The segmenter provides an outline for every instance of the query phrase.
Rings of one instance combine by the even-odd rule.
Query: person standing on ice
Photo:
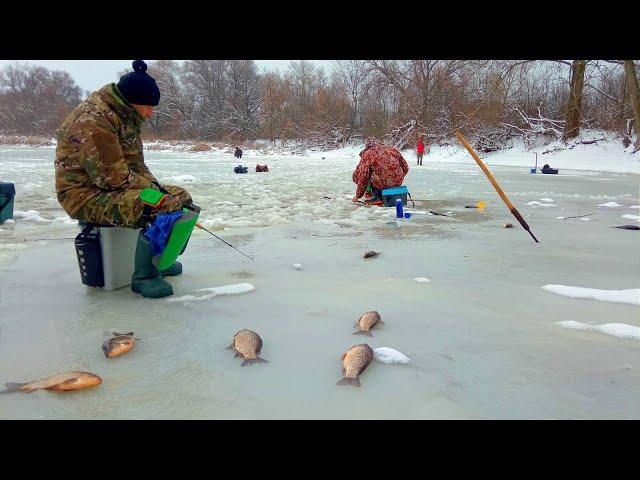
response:
[[[134,71],[123,75],[117,84],[111,83],[94,92],[67,116],[58,130],[55,163],[55,184],[58,201],[71,218],[101,225],[140,228],[148,227],[162,213],[181,212],[184,206],[192,205],[192,199],[188,191],[180,187],[161,184],[145,164],[140,131],[142,124],[151,117],[160,99],[160,92],[154,79],[146,73],[147,65],[143,60],[135,60],[132,65]],[[161,277],[182,274],[182,265],[178,261],[160,273],[152,263],[152,249],[148,238],[140,231],[136,252],[135,270],[132,280],[132,289],[146,297],[156,298],[173,294],[172,286]],[[156,209],[143,201],[146,197],[141,192],[149,190],[157,191]]]
[[[382,201],[382,195],[381,190],[401,186],[405,177],[409,170],[409,166],[399,151],[395,148],[381,144],[375,137],[368,137],[365,143],[365,149],[360,152],[360,161],[353,173],[352,178],[353,182],[357,184],[356,193],[351,201],[356,202],[363,196],[368,185],[370,184],[374,201]]]
[[[418,140],[417,147],[416,146],[417,156],[417,165],[422,165],[422,160],[424,153],[425,147],[424,143],[423,138],[421,135]]]

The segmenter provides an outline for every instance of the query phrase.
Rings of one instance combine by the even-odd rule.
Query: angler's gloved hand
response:
[[[157,208],[156,213],[171,213],[182,209],[182,203],[180,199],[169,194],[165,194],[161,205]]]

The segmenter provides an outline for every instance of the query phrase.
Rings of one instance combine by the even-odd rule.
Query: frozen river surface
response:
[[[82,286],[72,240],[78,229],[57,204],[53,191],[53,149],[5,149],[0,151],[0,180],[16,183],[15,223],[0,224],[0,383],[29,381],[69,370],[87,370],[102,376],[103,384],[94,389],[63,394],[41,391],[0,395],[0,419],[177,419],[332,418],[385,419],[640,418],[640,341],[634,334],[640,327],[640,232],[610,227],[638,223],[639,179],[638,175],[562,170],[560,175],[530,175],[527,168],[488,165],[541,242],[537,244],[520,228],[476,165],[427,163],[411,169],[405,181],[418,204],[411,219],[398,224],[388,209],[353,205],[351,175],[357,156],[314,158],[263,156],[243,158],[244,165],[269,164],[270,173],[235,175],[230,154],[147,152],[150,169],[164,182],[186,186],[202,209],[202,223],[256,259],[254,263],[202,231],[195,231],[182,260],[184,275],[169,279],[176,293],[170,299],[146,300],[125,288],[112,292]],[[361,376],[362,388],[335,385],[341,377],[340,355],[351,346],[362,342],[398,350],[411,359],[407,365],[373,362]],[[264,340],[261,356],[270,362],[243,367],[226,348],[241,327],[258,331]],[[134,331],[140,340],[130,354],[107,360],[100,350],[106,331]],[[386,324],[370,337],[352,335],[354,321],[367,310],[378,310]],[[199,289],[249,283],[256,289],[235,295],[207,295]],[[579,298],[575,288],[545,287],[549,285],[616,291],[591,298]],[[463,208],[480,200],[489,203],[484,211]],[[381,251],[381,256],[363,260],[365,250]],[[427,209],[450,213],[450,218],[427,214]]]

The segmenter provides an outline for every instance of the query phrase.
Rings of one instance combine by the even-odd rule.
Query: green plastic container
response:
[[[13,183],[0,182],[0,225],[7,220],[13,218],[13,211],[15,192],[15,187]]]
[[[174,264],[186,244],[193,229],[198,219],[199,214],[191,210],[183,208],[184,215],[174,223],[165,249],[158,259],[156,267],[160,270],[165,270]]]

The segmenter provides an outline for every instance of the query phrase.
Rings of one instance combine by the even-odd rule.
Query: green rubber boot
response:
[[[153,256],[151,246],[148,240],[141,231],[139,234],[135,256],[135,268],[132,276],[131,289],[146,298],[162,298],[173,294],[173,289],[171,285],[163,280],[162,276],[156,267],[152,263]]]
[[[176,261],[175,263],[165,270],[160,272],[163,277],[166,276],[177,276],[182,274],[183,270],[181,262]]]

